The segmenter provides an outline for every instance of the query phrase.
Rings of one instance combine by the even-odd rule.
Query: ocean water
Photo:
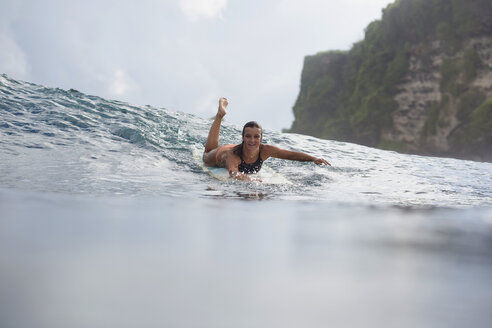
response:
[[[264,142],[322,157],[332,163],[332,167],[269,158],[268,165],[288,178],[293,185],[267,185],[239,182],[225,183],[208,176],[193,159],[191,148],[203,146],[211,123],[210,119],[150,106],[136,106],[126,103],[20,81],[0,75],[0,327],[383,327],[491,327],[492,319],[492,164],[445,158],[423,157],[379,150],[357,145],[265,130]],[[242,127],[224,121],[221,132],[221,143],[238,143]]]

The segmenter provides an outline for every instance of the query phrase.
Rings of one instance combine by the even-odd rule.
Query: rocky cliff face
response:
[[[492,161],[492,2],[484,0],[399,0],[384,9],[382,20],[371,23],[366,29],[365,39],[346,52],[326,52],[306,57],[302,74],[300,94],[294,107],[295,121],[289,131],[308,134],[320,137],[360,143],[371,146],[411,153],[465,158]]]
[[[415,52],[410,56],[408,71],[397,85],[397,93],[393,96],[398,105],[391,115],[393,123],[391,127],[383,130],[381,136],[382,140],[405,144],[408,152],[442,155],[461,155],[460,147],[454,142],[452,137],[454,133],[462,128],[465,121],[459,114],[463,95],[467,94],[480,100],[492,98],[492,36],[490,37],[478,37],[467,40],[462,49],[453,55],[448,55],[440,41],[435,41],[426,45],[429,53],[424,57]],[[475,76],[464,88],[463,92],[457,94],[440,89],[444,82],[441,66],[447,61],[458,62],[465,60],[465,54],[474,52],[478,58]],[[464,83],[462,75],[454,77]],[[479,158],[480,154],[474,156]],[[442,99],[446,99],[445,104]]]

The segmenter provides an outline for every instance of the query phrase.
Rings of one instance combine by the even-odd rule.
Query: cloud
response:
[[[2,49],[0,52],[0,73],[4,73],[16,78],[25,79],[28,77],[28,67],[27,60],[26,56],[24,52],[6,28],[2,28],[4,29],[0,29],[0,45]]]
[[[222,11],[226,8],[227,4],[227,0],[180,0],[180,7],[183,12],[188,19],[193,22],[203,18],[222,18]]]
[[[227,120],[240,125],[252,119],[259,119],[266,129],[279,129],[290,126],[293,118],[292,107],[297,98],[304,56],[328,49],[347,49],[363,36],[364,27],[372,20],[381,17],[381,8],[393,0],[349,0],[342,2],[319,0],[292,1],[288,0],[254,1],[200,0],[145,0],[141,1],[121,0],[115,8],[112,1],[16,0],[0,0],[0,72],[36,83],[63,88],[74,88],[82,92],[138,104],[148,104],[212,117],[217,109],[217,101],[220,96],[227,96],[231,102]]]
[[[113,95],[119,96],[124,95],[129,91],[131,90],[134,85],[132,81],[122,69],[116,69],[111,79],[110,78],[109,89],[110,93]]]

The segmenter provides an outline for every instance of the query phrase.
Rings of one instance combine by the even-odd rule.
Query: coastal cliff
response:
[[[399,0],[384,9],[382,19],[371,23],[366,27],[364,40],[357,43],[348,51],[330,51],[305,57],[299,96],[294,107],[295,120],[288,131],[409,153],[443,156],[492,161],[492,1],[486,0]]]

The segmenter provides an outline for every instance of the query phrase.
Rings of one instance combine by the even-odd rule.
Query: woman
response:
[[[296,152],[283,149],[270,145],[262,144],[262,128],[257,122],[249,122],[245,124],[242,133],[242,143],[238,145],[224,145],[219,148],[219,135],[222,118],[226,115],[226,109],[229,101],[225,98],[220,98],[218,111],[210,129],[206,143],[203,158],[204,163],[208,166],[227,167],[230,176],[235,179],[239,180],[252,181],[248,174],[255,173],[260,170],[263,162],[270,157],[292,160],[303,161],[311,161],[319,165],[331,165],[327,161],[322,158],[317,158],[301,152]]]

